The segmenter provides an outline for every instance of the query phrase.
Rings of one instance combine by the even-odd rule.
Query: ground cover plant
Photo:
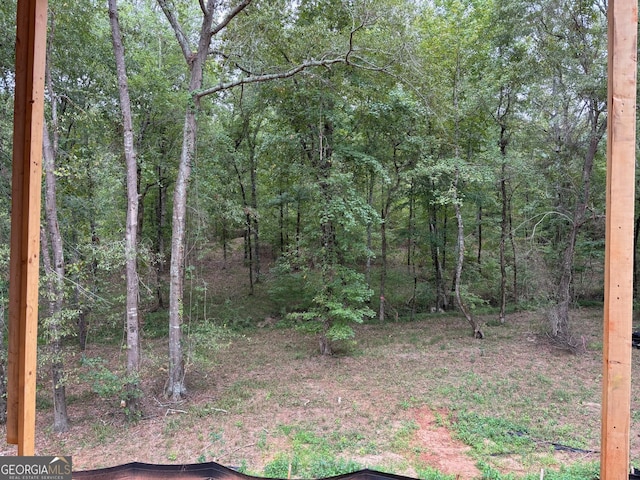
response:
[[[482,316],[487,336],[482,340],[470,338],[465,318],[452,314],[420,314],[414,321],[370,322],[355,326],[354,340],[338,344],[334,356],[319,356],[315,337],[273,319],[233,328],[212,322],[196,329],[187,374],[190,396],[175,404],[163,397],[166,340],[149,336],[144,343],[143,415],[137,422],[127,422],[116,384],[127,354],[119,341],[107,345],[89,344],[84,354],[71,356],[68,389],[71,430],[60,435],[51,432],[51,411],[45,376],[39,391],[37,454],[73,454],[75,469],[92,469],[134,461],[157,463],[186,463],[216,461],[254,475],[288,478],[318,478],[367,467],[426,479],[473,478],[500,479],[539,478],[542,469],[548,479],[594,479],[598,472],[600,419],[602,309],[593,306],[572,312],[588,349],[579,356],[553,346],[547,339],[544,312],[535,311],[510,313],[504,325],[492,321],[492,312]],[[631,415],[633,433],[640,422],[640,396],[634,388]],[[631,460],[640,461],[639,436],[631,434]],[[3,445],[2,454],[11,454],[12,447]],[[208,330],[212,343],[202,341]],[[634,368],[640,362],[634,350]],[[243,318],[247,311],[235,310]]]

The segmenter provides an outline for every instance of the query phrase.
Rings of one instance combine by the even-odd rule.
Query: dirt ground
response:
[[[318,356],[316,339],[295,330],[271,325],[235,335],[207,358],[189,363],[187,374],[189,394],[181,403],[169,403],[162,395],[166,374],[164,340],[146,340],[144,362],[144,417],[134,425],[125,422],[119,399],[99,397],[87,385],[78,353],[67,362],[72,372],[67,390],[71,428],[68,433],[54,434],[51,430],[51,414],[46,405],[37,411],[37,455],[73,455],[74,470],[101,468],[134,461],[153,463],[191,463],[213,460],[227,466],[243,467],[250,474],[263,475],[265,466],[282,454],[300,448],[295,439],[307,434],[311,450],[322,438],[329,442],[334,454],[364,467],[417,477],[420,468],[430,467],[462,479],[479,478],[478,457],[455,436],[451,425],[457,411],[472,411],[482,416],[520,420],[557,442],[581,446],[577,451],[551,451],[547,446],[534,455],[497,455],[482,459],[501,472],[530,473],[579,461],[598,460],[600,425],[601,371],[601,311],[589,309],[575,313],[588,351],[576,356],[550,346],[542,331],[542,319],[539,313],[518,313],[510,315],[505,326],[485,326],[485,340],[474,340],[462,318],[435,314],[411,323],[368,324],[357,326],[356,339],[331,357]],[[85,356],[105,358],[115,371],[125,363],[125,351],[119,347],[90,347]],[[638,431],[639,394],[634,386],[631,417],[633,433]],[[639,435],[631,433],[631,459],[640,460]],[[0,444],[1,455],[15,454],[14,446]],[[41,398],[48,396],[46,381],[38,392]],[[634,350],[634,368],[638,367],[638,355]]]

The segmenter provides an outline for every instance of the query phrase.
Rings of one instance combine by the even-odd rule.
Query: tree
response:
[[[65,295],[64,281],[65,273],[65,264],[63,250],[63,242],[58,222],[55,165],[57,139],[51,142],[46,121],[43,128],[43,152],[45,179],[45,189],[44,202],[45,206],[46,228],[41,229],[41,248],[48,289],[47,294],[49,306],[46,324],[50,350],[50,363],[53,394],[53,401],[54,421],[53,428],[55,432],[66,432],[69,428],[66,399],[65,374],[62,348]],[[57,126],[57,117],[55,104],[57,100],[54,93],[48,90],[52,96],[53,124]],[[51,84],[49,76],[49,89]],[[58,137],[54,132],[54,138]]]
[[[559,266],[553,298],[553,305],[549,311],[550,331],[552,337],[572,349],[582,348],[582,341],[573,337],[569,322],[569,310],[574,298],[573,285],[574,262],[578,236],[586,222],[590,221],[591,185],[595,163],[600,153],[600,143],[606,130],[606,86],[605,77],[606,19],[604,13],[588,2],[573,4],[547,3],[543,5],[536,34],[540,52],[548,73],[547,83],[542,85],[540,109],[546,117],[543,126],[548,144],[554,148],[550,156],[553,160],[545,167],[548,173],[555,175],[556,203],[558,218],[567,220],[557,224],[557,256],[552,260]]]
[[[452,298],[469,323],[476,338],[482,338],[481,325],[471,312],[470,299],[477,300],[477,296],[463,288],[463,267],[466,248],[463,211],[465,191],[468,185],[484,183],[486,175],[483,168],[473,168],[483,157],[483,116],[474,103],[475,81],[486,58],[486,50],[478,38],[486,21],[486,11],[473,2],[451,0],[426,8],[433,16],[427,16],[419,27],[425,31],[423,43],[421,47],[422,67],[432,69],[435,83],[430,82],[424,86],[434,97],[425,107],[440,112],[435,136],[439,140],[432,146],[430,158],[420,166],[418,173],[423,183],[428,183],[429,187],[421,187],[428,195],[427,200],[432,210],[430,224],[432,239],[432,255],[437,285],[437,308],[448,303],[441,299],[445,294],[443,261],[441,257],[447,252],[438,244],[437,211],[441,206],[452,206],[457,226],[455,239],[456,251],[452,285]]]
[[[140,328],[138,303],[139,297],[138,272],[137,268],[138,216],[138,168],[133,138],[133,126],[125,61],[125,55],[118,15],[117,0],[109,0],[109,14],[112,36],[112,41],[116,65],[123,129],[124,152],[126,167],[126,182],[127,200],[125,238],[126,301],[127,362],[127,397],[126,401],[128,414],[133,417],[139,413],[138,394],[139,384],[138,377],[140,362]]]
[[[523,165],[514,165],[516,155],[509,155],[514,132],[518,127],[518,106],[525,89],[525,78],[533,69],[526,51],[531,34],[526,27],[527,23],[524,19],[524,7],[516,2],[497,0],[494,5],[489,16],[489,24],[485,26],[485,33],[490,42],[493,52],[489,57],[485,75],[482,81],[484,85],[483,91],[488,94],[485,101],[498,130],[497,144],[499,151],[498,191],[500,206],[499,265],[500,263],[499,322],[505,323],[508,291],[507,284],[507,270],[509,266],[512,270],[511,296],[517,304],[518,296],[517,264],[512,217],[512,198],[515,190],[514,179],[517,170],[523,171]],[[511,248],[512,256],[510,265],[507,256],[507,246]]]
[[[172,223],[172,247],[170,277],[170,296],[169,319],[170,326],[169,351],[169,378],[166,395],[175,400],[181,397],[186,391],[182,353],[181,338],[184,261],[185,223],[188,185],[196,146],[196,133],[197,129],[196,114],[204,98],[232,88],[255,83],[260,83],[292,77],[312,68],[344,64],[357,65],[360,59],[354,49],[355,34],[364,28],[370,20],[367,15],[362,21],[354,17],[350,30],[347,34],[348,46],[337,53],[323,52],[319,59],[304,58],[293,64],[287,54],[279,55],[279,62],[285,61],[283,68],[272,73],[255,73],[255,67],[273,70],[272,55],[266,55],[266,65],[250,61],[244,67],[241,45],[228,44],[237,48],[234,55],[221,50],[215,52],[219,57],[230,64],[232,72],[237,72],[235,78],[208,88],[202,88],[206,62],[211,51],[211,42],[222,32],[251,4],[252,0],[242,0],[222,11],[218,11],[219,5],[213,0],[201,5],[202,20],[198,36],[197,48],[194,52],[189,43],[189,37],[178,20],[176,11],[172,9],[166,0],[157,0],[174,32],[188,66],[190,78],[188,90],[190,99],[185,114],[182,149],[174,192]],[[259,19],[278,17],[280,25],[287,26],[281,14],[284,5],[266,2],[257,4],[264,7],[265,16]],[[307,21],[307,6],[315,9],[315,5],[301,5],[301,10],[297,16],[301,23]],[[244,47],[251,51],[256,50],[255,37],[245,37]],[[214,18],[221,18],[220,22],[214,25]],[[371,62],[361,62],[371,69]],[[255,59],[260,52],[255,52],[251,59]],[[265,35],[271,35],[271,29]]]
[[[172,230],[170,274],[169,337],[169,377],[166,393],[174,402],[186,393],[184,362],[182,351],[183,287],[185,249],[185,225],[187,198],[187,192],[196,145],[196,115],[201,99],[199,92],[202,87],[204,69],[209,52],[212,39],[220,32],[242,11],[250,4],[252,0],[242,0],[226,12],[219,12],[216,0],[208,0],[206,4],[202,4],[202,19],[197,47],[194,53],[189,43],[189,38],[178,21],[175,11],[171,9],[166,0],[157,0],[173,29],[184,56],[190,74],[189,87],[190,100],[185,113],[183,132],[183,141],[173,199]],[[218,15],[222,15],[222,20],[214,26],[214,19]]]

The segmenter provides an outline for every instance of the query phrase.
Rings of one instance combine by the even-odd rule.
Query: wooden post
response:
[[[637,0],[609,0],[608,19],[609,23],[608,40],[608,116],[607,155],[605,281],[603,364],[602,427],[601,434],[601,480],[628,480],[629,464],[630,395],[631,381],[631,345],[633,290],[633,252],[636,112],[637,26]]]
[[[9,313],[8,395],[7,410],[7,443],[18,444],[18,455],[35,455],[35,410],[39,264],[43,121],[45,65],[46,57],[47,0],[18,0],[17,13],[14,124],[11,224]]]

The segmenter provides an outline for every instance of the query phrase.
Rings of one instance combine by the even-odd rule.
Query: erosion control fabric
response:
[[[196,464],[174,465],[162,465],[139,463],[135,462],[109,468],[93,470],[73,472],[72,478],[80,480],[114,480],[181,479],[244,480],[267,480],[260,477],[247,475],[213,462]],[[329,478],[333,480],[415,480],[408,477],[365,469],[355,472]]]

